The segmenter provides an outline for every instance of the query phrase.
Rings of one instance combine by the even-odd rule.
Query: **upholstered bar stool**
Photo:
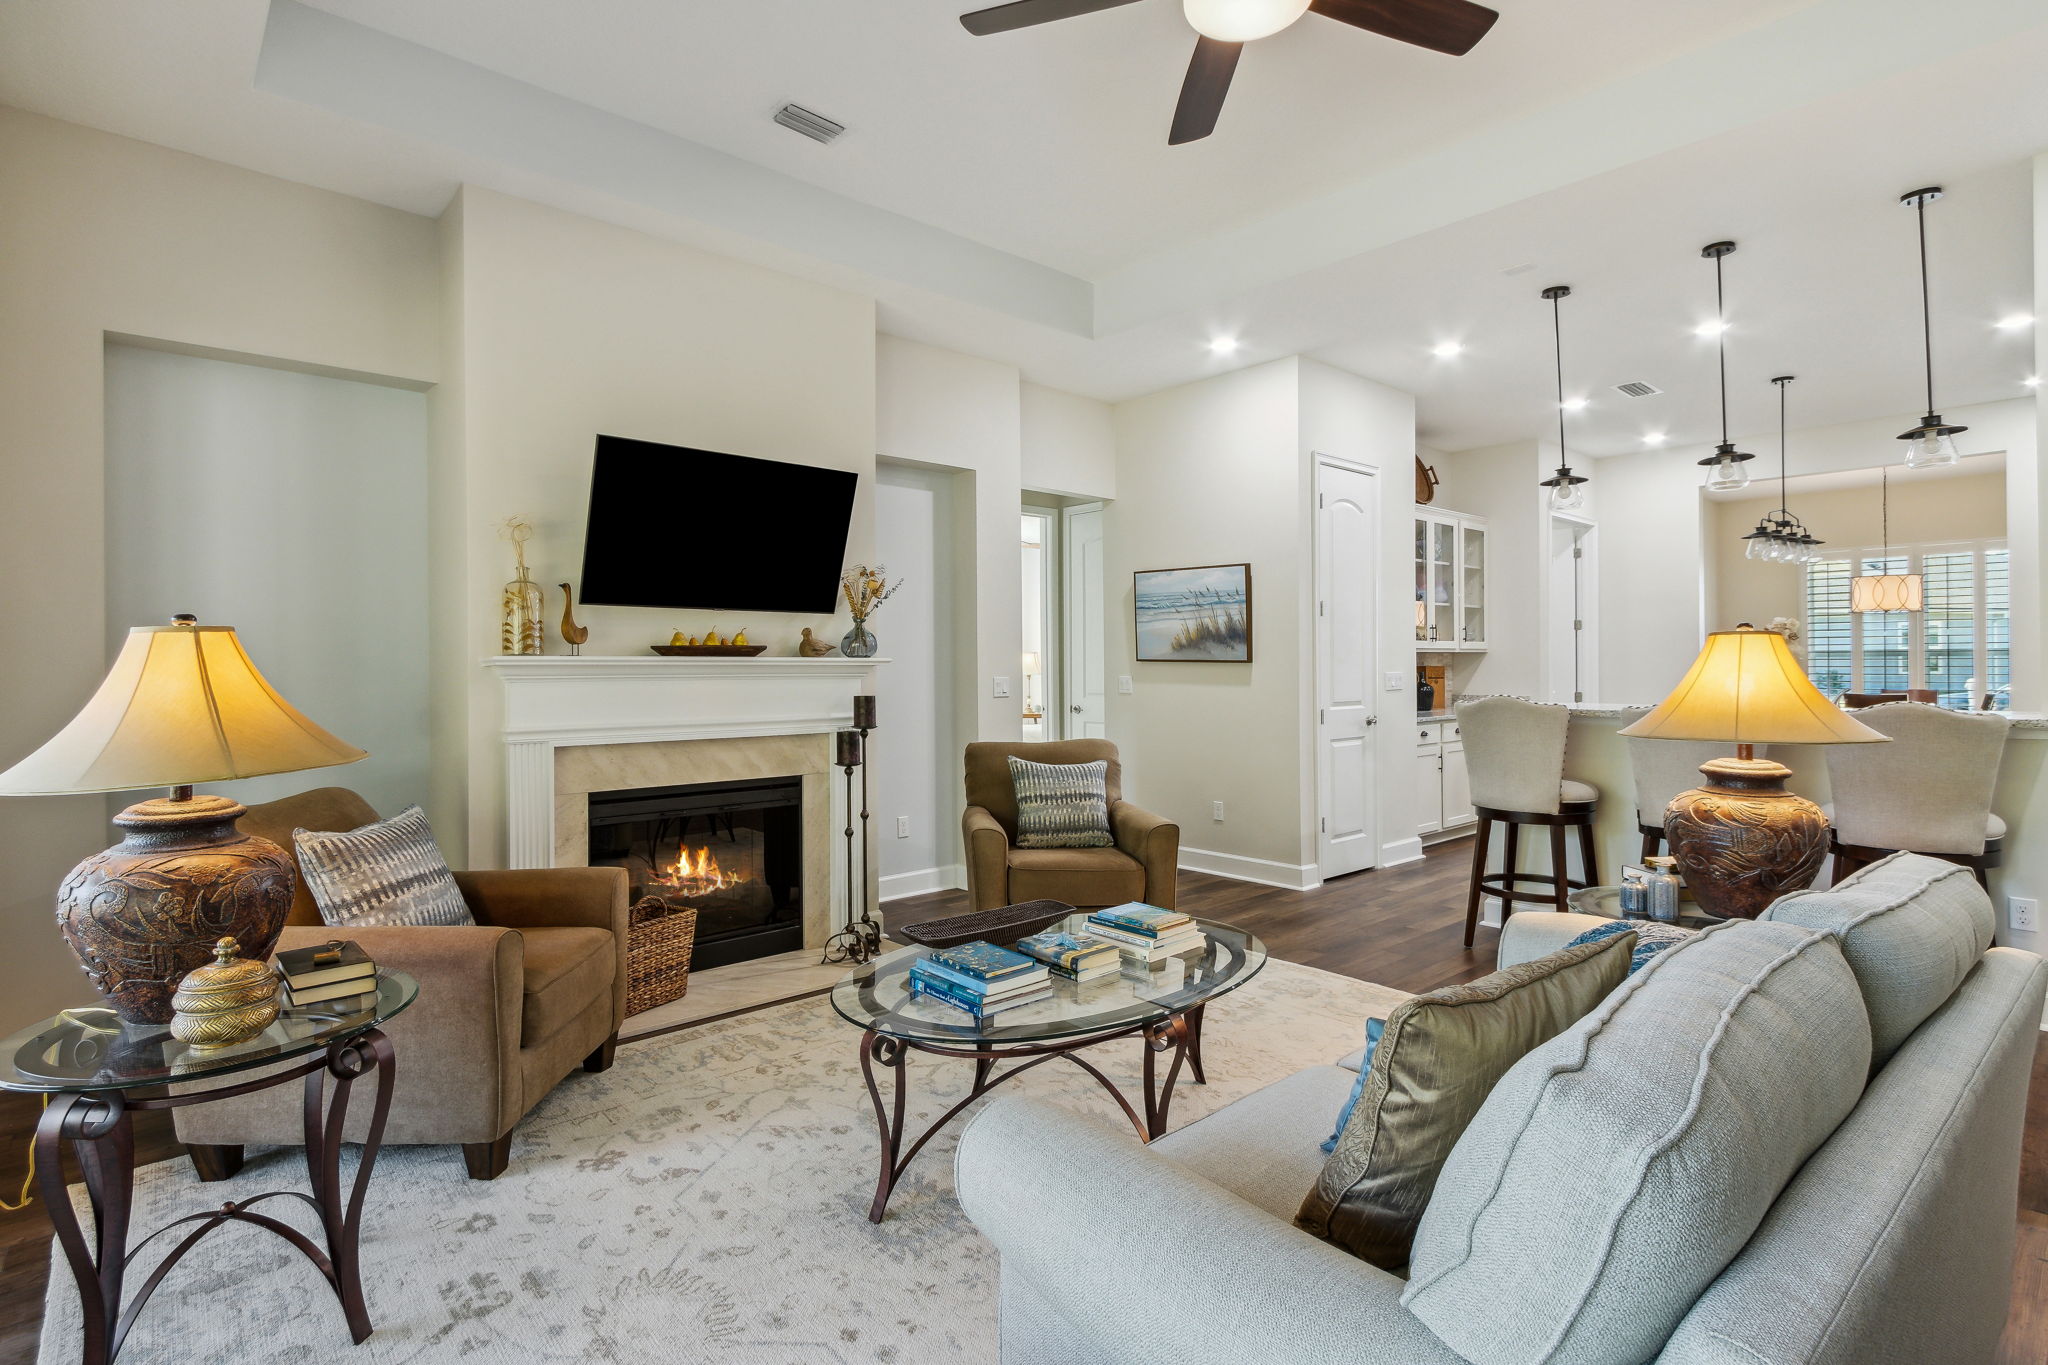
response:
[[[1699,766],[1713,759],[1727,756],[1729,744],[1718,741],[1676,741],[1632,737],[1627,740],[1639,832],[1642,837],[1641,858],[1646,860],[1662,851],[1665,838],[1665,815],[1671,800],[1681,793],[1699,787],[1703,779]],[[1649,714],[1648,709],[1637,709],[1624,713],[1623,729]]]
[[[1833,805],[1825,807],[1831,822],[1832,879],[1838,881],[1857,868],[1901,850],[1922,853],[1972,868],[1982,884],[1989,868],[2000,866],[2006,825],[1990,808],[2010,720],[2000,715],[1951,711],[1913,701],[1886,703],[1857,711],[1858,721],[1892,738],[1892,743],[1829,747],[1825,752]]]
[[[1566,909],[1569,890],[1598,883],[1597,860],[1592,829],[1599,792],[1595,787],[1563,776],[1570,714],[1566,707],[1492,696],[1462,703],[1456,707],[1478,825],[1464,939],[1467,948],[1474,942],[1482,897],[1498,896],[1507,910],[1517,901],[1550,901],[1559,912]],[[1518,834],[1523,825],[1548,826],[1552,868],[1547,876],[1518,872]],[[1576,826],[1586,881],[1570,881],[1567,874],[1566,829]],[[1492,825],[1506,825],[1502,872],[1489,876],[1486,869]],[[1524,882],[1547,887],[1541,895],[1519,889]]]

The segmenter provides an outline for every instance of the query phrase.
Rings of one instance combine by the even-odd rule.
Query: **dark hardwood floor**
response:
[[[1341,878],[1309,893],[1278,890],[1195,873],[1182,874],[1180,908],[1240,925],[1260,935],[1274,956],[1415,992],[1475,978],[1492,971],[1494,931],[1484,930],[1471,951],[1462,947],[1462,911],[1470,853],[1469,840],[1438,846],[1422,863]],[[2012,1306],[1999,1357],[1991,1365],[2037,1365],[2048,1358],[2048,1042],[2036,1049],[2018,1204]],[[0,1212],[0,1361],[34,1360],[49,1253],[50,1232],[38,1203],[20,1212]],[[27,1143],[39,1108],[33,1099],[0,1093],[0,1195],[11,1201],[19,1189]],[[887,924],[910,923],[967,907],[964,893],[947,892],[893,902],[884,907]],[[164,1115],[138,1115],[138,1160],[146,1162],[182,1156]]]

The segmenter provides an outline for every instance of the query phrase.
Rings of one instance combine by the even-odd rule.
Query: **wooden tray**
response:
[[[673,657],[752,657],[763,653],[768,646],[755,644],[745,646],[723,645],[656,645],[649,647],[659,655]]]

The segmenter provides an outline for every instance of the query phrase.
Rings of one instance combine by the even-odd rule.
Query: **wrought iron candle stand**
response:
[[[870,935],[871,920],[867,913],[864,893],[856,892],[854,852],[853,772],[861,767],[865,792],[864,734],[856,730],[836,731],[836,759],[846,778],[846,821],[843,833],[846,849],[847,918],[844,927],[826,940],[820,963],[865,963],[875,956],[879,945],[879,934]],[[856,917],[855,908],[857,894],[860,898],[861,911]],[[861,884],[865,883],[864,857]],[[864,833],[866,813],[864,808],[862,814]]]
[[[865,756],[869,733],[876,727],[876,696],[864,694],[854,697],[854,729],[860,733],[862,750],[860,830],[864,874],[859,884],[859,897],[862,908],[857,927],[866,941],[869,958],[880,954],[883,931],[880,922],[874,915],[872,901],[873,889],[872,880],[867,874],[867,862],[872,856],[873,845],[870,839],[869,771]]]

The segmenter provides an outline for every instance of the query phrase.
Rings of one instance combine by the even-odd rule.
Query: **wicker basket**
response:
[[[629,918],[627,964],[628,983],[626,1013],[631,1016],[685,996],[697,920],[696,909],[674,906],[656,897],[647,897],[632,907]]]

